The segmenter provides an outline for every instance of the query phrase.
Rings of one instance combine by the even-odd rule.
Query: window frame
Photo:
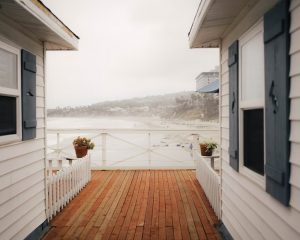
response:
[[[258,34],[263,34],[264,30],[263,19],[261,19],[256,23],[242,35],[239,39],[239,82],[238,86],[239,90],[239,109],[238,107],[239,115],[239,172],[253,182],[257,184],[261,188],[265,189],[266,175],[267,174],[261,175],[250,169],[244,165],[244,111],[254,109],[263,109],[264,119],[265,119],[265,90],[264,92],[265,86],[265,78],[262,82],[263,91],[263,95],[261,100],[243,100],[242,97],[242,48],[244,45],[246,43]],[[266,161],[265,140],[265,120],[263,126],[264,124],[264,166]],[[264,46],[263,37],[262,39],[262,43]],[[263,67],[264,71],[265,73],[265,67]],[[264,62],[264,55],[263,60]]]
[[[15,97],[16,99],[16,134],[12,134],[8,135],[0,136],[0,145],[2,145],[7,144],[13,142],[22,141],[22,117],[21,100],[22,96],[21,95],[21,49],[19,48],[14,47],[0,40],[0,48],[11,53],[15,54],[17,57],[17,67],[16,65],[17,73],[17,89],[13,89],[0,86],[0,95],[2,96]]]

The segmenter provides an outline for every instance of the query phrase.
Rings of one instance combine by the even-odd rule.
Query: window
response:
[[[228,48],[229,102],[229,163],[231,167],[265,190],[269,194],[286,206],[290,205],[291,186],[289,181],[290,177],[290,164],[289,160],[290,150],[289,136],[290,132],[290,101],[289,97],[290,85],[290,51],[289,47],[290,35],[290,6],[288,1],[281,1],[263,15],[263,19],[256,24],[239,39],[233,42]]]
[[[244,120],[243,124],[244,132],[244,166],[250,169],[259,174],[264,175],[264,124],[263,126],[264,118],[264,113],[263,109],[254,109],[250,110],[244,110]]]
[[[264,51],[263,28],[263,21],[260,21],[244,34],[239,40],[239,123],[239,140],[240,150],[239,154],[240,164],[240,172],[250,177],[263,186],[264,186],[264,122],[264,87],[265,83],[264,78]]]
[[[5,143],[21,139],[21,113],[20,109],[21,104],[20,67],[20,50],[6,44],[0,41],[0,143]]]

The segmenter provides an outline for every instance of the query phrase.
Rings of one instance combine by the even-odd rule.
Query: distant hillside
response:
[[[109,101],[101,102],[87,106],[57,108],[48,110],[48,117],[76,117],[99,116],[128,116],[151,117],[153,116],[167,119],[171,118],[189,120],[199,119],[206,120],[218,120],[218,94],[201,94],[190,91],[191,92],[182,92],[170,94],[137,98],[115,101]]]

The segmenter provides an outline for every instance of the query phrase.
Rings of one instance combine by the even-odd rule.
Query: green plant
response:
[[[95,145],[91,140],[92,139],[90,139],[83,137],[78,136],[77,138],[73,140],[73,146],[76,147],[82,147],[86,146],[88,148],[86,149],[91,149],[91,150],[93,149]]]
[[[218,146],[216,142],[212,141],[205,141],[200,144],[202,144],[206,146],[206,152],[208,152],[212,151],[218,147],[216,146]]]

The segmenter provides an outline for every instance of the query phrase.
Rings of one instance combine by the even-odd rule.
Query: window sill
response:
[[[239,172],[249,180],[253,183],[260,187],[261,189],[265,191],[265,176],[263,176],[251,170],[244,166],[241,166]]]
[[[19,135],[15,134],[11,135],[1,136],[0,139],[0,147],[8,145],[13,143],[20,142],[21,142],[21,137]]]

